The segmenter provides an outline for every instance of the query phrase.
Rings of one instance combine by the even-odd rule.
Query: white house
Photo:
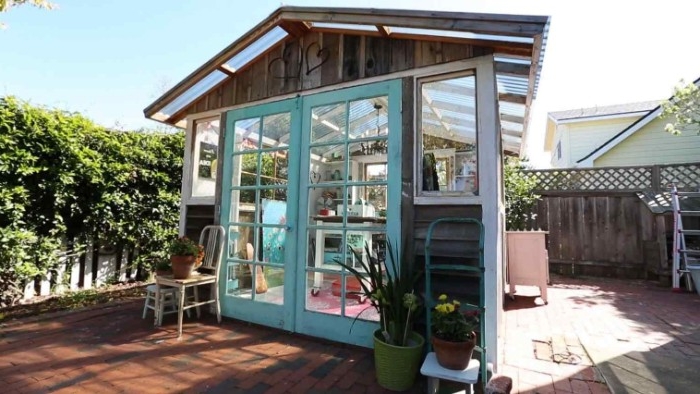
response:
[[[677,136],[665,132],[664,127],[670,120],[660,118],[661,110],[661,101],[648,101],[625,104],[552,112],[548,116],[544,150],[551,153],[550,164],[555,168],[625,166],[687,163],[700,161],[700,136],[690,131]]]

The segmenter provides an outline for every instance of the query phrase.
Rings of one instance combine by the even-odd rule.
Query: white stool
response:
[[[436,356],[434,352],[429,352],[420,370],[422,375],[428,377],[428,393],[433,394],[438,392],[439,386],[439,380],[442,379],[470,385],[468,394],[473,394],[473,385],[477,383],[479,374],[479,370],[480,364],[479,360],[471,359],[466,369],[460,371],[456,370],[452,370],[444,368],[438,364]]]
[[[146,319],[148,309],[153,310],[156,316],[159,327],[162,323],[163,315],[177,312],[178,298],[178,288],[168,287],[161,288],[160,293],[161,300],[160,301],[160,311],[155,311],[156,291],[157,284],[153,284],[146,287],[147,294],[145,300],[142,319]],[[188,317],[190,316],[189,310],[186,310]],[[170,310],[166,311],[167,306]]]

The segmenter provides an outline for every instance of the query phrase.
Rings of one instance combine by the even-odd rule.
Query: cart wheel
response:
[[[317,297],[319,295],[320,291],[321,290],[312,288],[310,293],[313,297]]]

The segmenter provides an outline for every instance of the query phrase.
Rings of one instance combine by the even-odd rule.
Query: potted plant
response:
[[[185,279],[189,278],[194,268],[196,260],[201,253],[203,253],[203,247],[187,237],[183,236],[173,241],[169,249],[173,275],[173,279]]]
[[[474,311],[468,313],[460,310],[460,302],[456,300],[448,301],[447,295],[443,294],[439,298],[431,317],[431,329],[432,335],[431,342],[439,364],[444,368],[456,370],[464,370],[468,365],[472,357],[473,350],[476,345],[476,335],[474,331],[478,325],[478,318]]]
[[[423,353],[424,337],[412,330],[413,320],[420,307],[418,297],[413,293],[418,277],[409,265],[403,264],[403,260],[390,241],[386,241],[388,262],[375,260],[366,244],[364,255],[353,249],[355,260],[361,264],[359,270],[341,261],[337,262],[354,276],[361,287],[360,293],[369,300],[380,316],[380,327],[374,332],[374,346],[375,368],[378,383],[386,389],[402,391],[412,387],[419,368]]]
[[[171,263],[169,260],[165,259],[159,259],[156,263],[154,269],[155,267],[155,271],[156,275],[160,276],[167,275],[172,273]]]

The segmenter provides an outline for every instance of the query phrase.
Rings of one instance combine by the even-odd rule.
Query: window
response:
[[[215,194],[215,190],[217,171],[217,162],[219,131],[219,118],[197,121],[195,121],[195,130],[192,151],[192,186],[191,197],[213,197]]]
[[[417,196],[478,196],[477,142],[476,95],[475,76],[473,72],[452,75],[426,78],[419,80],[418,114],[417,143],[418,148],[417,165]]]
[[[557,159],[561,159],[562,154],[561,153],[561,141],[558,141],[556,149]]]

